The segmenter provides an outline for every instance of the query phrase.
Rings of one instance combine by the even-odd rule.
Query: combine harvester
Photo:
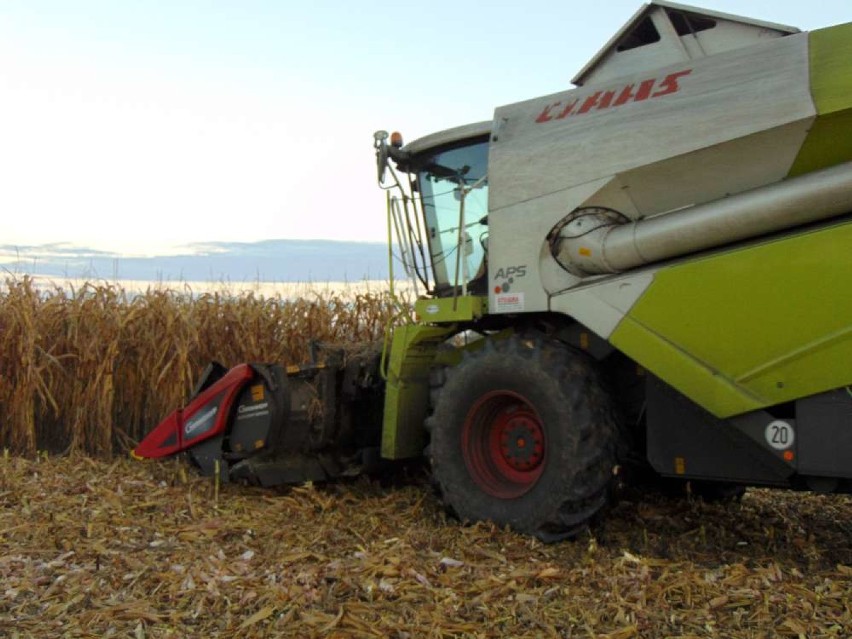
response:
[[[379,181],[388,192],[389,227],[420,295],[416,303],[417,322],[395,328],[381,360],[327,352],[305,367],[241,365],[229,371],[210,368],[188,405],[154,429],[134,453],[152,459],[186,450],[203,471],[268,485],[338,477],[374,468],[377,461],[427,457],[446,508],[463,520],[491,520],[550,542],[574,535],[605,507],[617,472],[637,468],[718,496],[752,485],[832,492],[852,491],[852,23],[805,33],[795,28],[664,2],[647,3],[574,78],[571,90],[497,108],[492,120],[436,133],[404,146],[399,135],[375,134]]]

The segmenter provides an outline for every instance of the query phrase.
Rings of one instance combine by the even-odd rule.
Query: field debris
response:
[[[614,507],[603,526],[577,541],[550,545],[485,524],[466,526],[445,517],[419,470],[408,470],[389,487],[368,479],[275,491],[223,484],[216,503],[214,481],[199,477],[179,460],[149,464],[39,455],[27,457],[0,457],[0,635],[6,637],[396,637],[580,637],[592,639],[628,639],[634,637],[846,637],[852,628],[852,498],[751,489],[739,502],[716,504],[638,494],[628,495]]]

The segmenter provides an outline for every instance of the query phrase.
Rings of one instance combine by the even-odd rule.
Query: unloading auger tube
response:
[[[579,275],[615,273],[646,264],[833,217],[852,211],[852,161],[836,166],[672,213],[631,222],[609,210],[590,207],[577,209],[555,227],[551,243],[554,257],[567,269]]]

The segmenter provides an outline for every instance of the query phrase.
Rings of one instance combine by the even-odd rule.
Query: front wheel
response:
[[[504,340],[488,339],[480,350],[465,354],[462,363],[446,370],[445,382],[433,392],[433,411],[426,424],[431,437],[428,453],[434,480],[447,507],[465,521],[489,520],[550,542],[574,536],[586,528],[607,503],[615,462],[615,439],[617,431],[609,398],[600,383],[592,361],[558,341],[537,335],[516,335]]]

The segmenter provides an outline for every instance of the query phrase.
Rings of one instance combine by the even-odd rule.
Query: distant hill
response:
[[[380,280],[388,278],[388,247],[383,243],[347,242],[324,240],[299,240],[277,239],[250,243],[230,242],[216,242],[187,245],[185,253],[148,257],[130,257],[99,250],[55,244],[32,246],[0,245],[0,259],[7,272],[65,278],[100,279],[230,282],[306,282]],[[402,276],[402,266],[397,262],[394,267],[397,277]]]

